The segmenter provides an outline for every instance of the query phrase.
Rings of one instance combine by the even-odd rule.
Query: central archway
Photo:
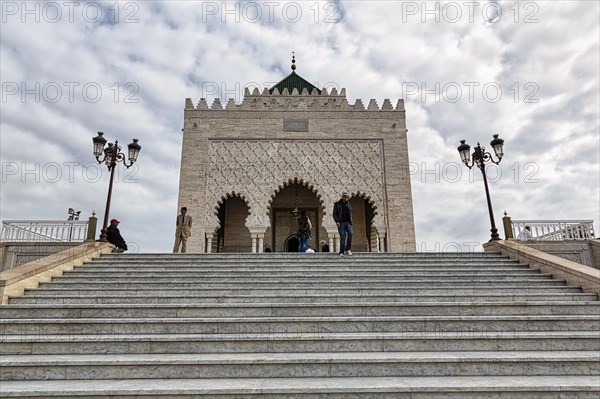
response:
[[[304,181],[298,179],[294,179],[281,186],[273,196],[269,207],[270,227],[265,234],[265,243],[269,244],[274,252],[285,252],[292,251],[295,245],[297,249],[297,239],[294,241],[297,230],[297,217],[299,211],[305,210],[311,222],[312,226],[312,236],[308,243],[315,251],[319,248],[318,244],[320,239],[327,239],[327,232],[322,228],[321,223],[323,216],[323,206],[320,197],[314,188]]]

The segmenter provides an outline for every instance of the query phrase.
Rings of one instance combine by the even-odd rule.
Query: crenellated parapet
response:
[[[389,99],[385,99],[380,107],[375,99],[370,99],[366,107],[361,99],[356,99],[354,104],[350,104],[346,97],[346,91],[343,87],[339,92],[334,87],[330,92],[324,87],[320,94],[314,89],[310,95],[306,87],[300,93],[295,87],[291,93],[285,87],[281,93],[276,87],[271,92],[266,87],[261,93],[256,87],[252,92],[246,87],[242,103],[238,104],[231,97],[224,106],[218,97],[210,104],[202,97],[195,106],[191,98],[186,98],[185,109],[190,110],[212,111],[233,110],[237,111],[249,110],[253,111],[262,110],[268,111],[287,110],[328,111],[405,111],[403,99],[398,100],[395,107]]]

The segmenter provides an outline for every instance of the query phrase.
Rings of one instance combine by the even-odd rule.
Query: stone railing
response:
[[[2,228],[0,232],[0,271],[7,270],[80,244],[84,242],[95,242],[97,219],[94,212],[87,221],[71,220],[53,220],[49,221],[37,220],[8,220],[2,221]]]
[[[13,269],[0,272],[0,296],[2,304],[7,304],[9,297],[15,297],[22,296],[26,289],[38,288],[39,283],[51,281],[52,277],[61,275],[66,271],[73,270],[74,267],[81,266],[104,253],[111,253],[115,246],[109,243],[95,242],[88,242],[79,245],[22,265]]]
[[[87,239],[88,225],[88,221],[70,220],[41,220],[37,221],[25,220],[6,220],[2,222],[2,229],[0,233],[0,241],[9,242],[82,242]]]
[[[595,239],[592,220],[577,220],[555,221],[541,221],[513,220],[512,225],[513,237],[518,236],[519,232],[527,226],[530,226],[533,240],[555,241],[574,240],[588,240]]]
[[[593,220],[512,220],[505,211],[503,220],[504,230],[506,239],[516,238],[521,230],[529,225],[532,236],[531,240],[542,241],[556,241],[579,240],[591,240],[595,239]]]
[[[532,247],[524,242],[516,241],[499,240],[497,241],[491,241],[483,245],[485,251],[490,252],[498,252],[514,260],[526,264],[531,268],[540,270],[543,273],[552,274],[553,279],[564,279],[568,285],[580,287],[585,292],[595,293],[600,295],[600,270],[587,266],[544,252]]]

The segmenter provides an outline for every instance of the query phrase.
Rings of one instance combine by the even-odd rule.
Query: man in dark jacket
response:
[[[342,192],[340,200],[334,203],[332,215],[338,229],[340,236],[340,255],[352,255],[351,248],[353,232],[352,223],[352,214],[349,202],[349,196],[347,192]],[[346,235],[347,237],[347,243],[346,240]]]
[[[127,250],[127,245],[125,241],[121,235],[117,225],[121,222],[116,219],[111,219],[110,225],[107,229],[107,240],[113,244],[117,247],[115,251],[121,253]]]

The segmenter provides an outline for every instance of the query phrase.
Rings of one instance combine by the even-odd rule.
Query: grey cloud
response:
[[[504,89],[502,100],[494,104],[479,97],[474,102],[422,101],[418,96],[406,99],[410,162],[431,167],[459,162],[456,150],[459,138],[488,145],[493,132],[507,140],[501,180],[491,185],[496,222],[500,226],[503,210],[518,219],[575,218],[598,218],[599,86],[598,2],[537,2],[539,23],[523,24],[524,9],[517,24],[508,9],[497,23],[459,21],[421,22],[420,14],[402,21],[403,2],[332,2],[340,16],[338,23],[324,23],[327,10],[321,9],[316,21],[310,2],[302,3],[302,18],[294,23],[283,17],[279,8],[272,23],[264,14],[256,22],[242,17],[239,22],[221,14],[206,15],[208,2],[135,2],[134,24],[123,21],[134,9],[120,9],[118,24],[106,19],[94,24],[78,18],[73,24],[63,19],[57,23],[24,23],[14,19],[2,25],[1,51],[2,82],[55,82],[98,83],[103,89],[103,97],[96,103],[83,100],[50,102],[21,101],[18,94],[2,103],[0,142],[2,162],[93,162],[90,139],[100,130],[125,145],[135,136],[142,145],[136,183],[116,183],[112,212],[123,220],[123,235],[147,252],[168,252],[172,244],[173,218],[176,212],[184,99],[207,97],[206,83],[217,84],[217,95],[223,102],[240,86],[279,81],[290,72],[291,51],[296,51],[298,74],[321,85],[331,82],[347,89],[348,101],[391,98],[392,102],[403,96],[403,82],[425,83],[430,90],[435,83],[496,82]],[[489,237],[489,222],[480,175],[471,179],[464,165],[460,181],[435,180],[432,176],[412,176],[417,240],[425,250],[452,243],[485,242]],[[78,168],[75,181],[35,182],[9,176],[1,188],[2,219],[66,217],[66,207],[74,206],[89,214],[94,209],[102,220],[108,179],[106,170],[98,181],[83,178]],[[539,87],[536,103],[515,102],[510,87],[517,81],[521,96],[525,95],[524,83],[535,82]],[[124,83],[137,83],[136,102],[124,103]],[[538,164],[535,183],[524,183],[527,162]],[[120,84],[120,96],[115,103],[110,86]]]

